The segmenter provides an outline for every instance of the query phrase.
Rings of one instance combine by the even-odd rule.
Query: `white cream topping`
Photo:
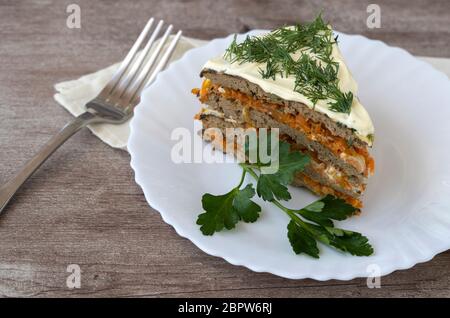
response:
[[[329,104],[330,100],[319,100],[315,105],[308,98],[294,90],[295,80],[294,76],[285,77],[277,76],[275,80],[262,78],[260,70],[265,70],[265,64],[255,63],[244,63],[240,64],[239,62],[231,63],[221,56],[210,60],[204,65],[204,69],[210,69],[218,72],[222,72],[229,75],[238,76],[258,85],[266,92],[277,96],[283,99],[302,103],[315,110],[327,115],[333,120],[355,130],[356,135],[362,140],[372,146],[372,141],[367,135],[374,135],[374,128],[368,113],[359,101],[357,97],[357,85],[350,72],[344,62],[338,46],[334,43],[332,53],[333,59],[339,63],[338,80],[339,78],[339,88],[344,92],[352,92],[354,96],[350,114],[335,112],[329,109]]]

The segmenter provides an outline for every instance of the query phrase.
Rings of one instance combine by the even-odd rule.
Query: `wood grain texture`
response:
[[[0,296],[144,296],[303,297],[307,296],[358,297],[450,296],[450,252],[442,253],[429,262],[383,277],[381,289],[367,289],[365,279],[342,281],[287,280],[265,273],[255,273],[205,254],[163,222],[158,213],[148,206],[139,187],[135,184],[127,153],[109,148],[85,129],[74,137],[47,162],[18,193],[0,220]],[[311,18],[321,9],[325,8],[325,16],[339,31],[363,34],[409,50],[412,54],[450,57],[450,2],[446,0],[421,0],[377,1],[381,8],[382,20],[380,29],[371,30],[366,27],[368,1],[351,0],[337,1],[147,1],[102,1],[0,0],[0,182],[4,182],[54,133],[70,119],[70,115],[53,101],[53,84],[92,72],[121,59],[149,16],[163,18],[183,30],[187,36],[208,39],[255,28],[268,28]],[[80,264],[82,272],[82,289],[69,290],[66,286],[66,266],[72,263]],[[77,2],[81,8],[81,29],[67,29],[66,24],[66,5]]]

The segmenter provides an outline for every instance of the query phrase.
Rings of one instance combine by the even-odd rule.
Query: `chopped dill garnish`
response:
[[[232,63],[240,63],[251,62],[265,64],[265,69],[260,69],[261,78],[275,80],[277,76],[286,77],[293,75],[295,79],[294,90],[308,98],[315,104],[320,100],[329,99],[328,103],[330,110],[350,114],[353,97],[352,92],[342,92],[339,87],[338,73],[339,63],[334,60],[332,56],[333,45],[337,43],[337,37],[333,36],[332,30],[319,14],[314,21],[304,24],[298,24],[292,27],[283,27],[276,29],[264,36],[249,36],[241,43],[236,43],[236,35],[223,56]]]

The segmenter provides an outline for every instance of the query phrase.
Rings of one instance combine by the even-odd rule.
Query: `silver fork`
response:
[[[86,111],[68,123],[65,127],[49,140],[33,158],[25,164],[19,172],[10,180],[0,188],[0,214],[20,187],[63,143],[82,128],[88,125],[98,123],[105,123],[118,124],[123,123],[132,117],[134,107],[138,104],[140,95],[143,89],[153,81],[158,73],[163,69],[171,56],[181,35],[181,31],[178,31],[164,52],[163,47],[173,29],[172,25],[168,26],[159,43],[150,56],[149,52],[162,28],[163,20],[159,21],[147,41],[142,51],[138,53],[154,23],[154,18],[150,18],[146,25],[111,80],[95,98],[86,104]]]

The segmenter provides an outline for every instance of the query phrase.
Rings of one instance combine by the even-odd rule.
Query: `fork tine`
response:
[[[114,74],[109,84],[104,88],[108,90],[102,93],[110,94],[125,73],[129,65],[134,58],[138,50],[149,31],[154,21],[153,17],[149,19],[149,20],[130,50],[121,64]]]
[[[163,21],[159,22],[146,44],[142,52],[138,53],[139,50],[154,22],[154,18],[150,18],[143,30],[127,55],[111,79],[97,96],[86,104],[87,110],[95,112],[95,115],[102,119],[102,121],[114,123],[123,123],[133,115],[133,110],[139,101],[139,96],[145,86],[149,83],[154,80],[158,72],[162,70],[170,58],[181,35],[181,30],[176,34],[166,49],[165,44],[174,26],[169,25],[160,40],[157,46],[152,52],[150,57],[150,51],[162,27]]]
[[[172,55],[177,44],[182,34],[182,31],[178,31],[161,59],[158,64],[155,68],[150,77],[146,82],[144,82],[143,88],[144,88],[151,84],[159,72],[164,69],[168,61]],[[137,93],[140,94],[140,91]]]
[[[131,102],[141,89],[151,69],[155,63],[167,39],[173,28],[170,24],[160,41],[158,45],[155,49],[151,57],[141,69],[139,74],[129,90],[127,91],[126,102]]]
[[[133,101],[135,99],[140,96],[141,91],[145,88],[151,84],[161,70],[163,70],[173,53],[178,42],[182,34],[182,31],[178,31],[177,33],[172,40],[164,54],[159,61],[157,65],[153,70],[149,77],[147,73],[145,77],[149,79],[143,81],[134,94],[134,95],[131,100]]]
[[[140,53],[138,57],[133,61],[129,67],[129,70],[124,74],[126,74],[125,78],[117,83],[115,90],[111,91],[112,95],[121,97],[127,90],[130,84],[134,79],[139,72],[138,72],[141,67],[146,59],[154,42],[160,31],[164,22],[163,20],[160,20],[144,48]]]

